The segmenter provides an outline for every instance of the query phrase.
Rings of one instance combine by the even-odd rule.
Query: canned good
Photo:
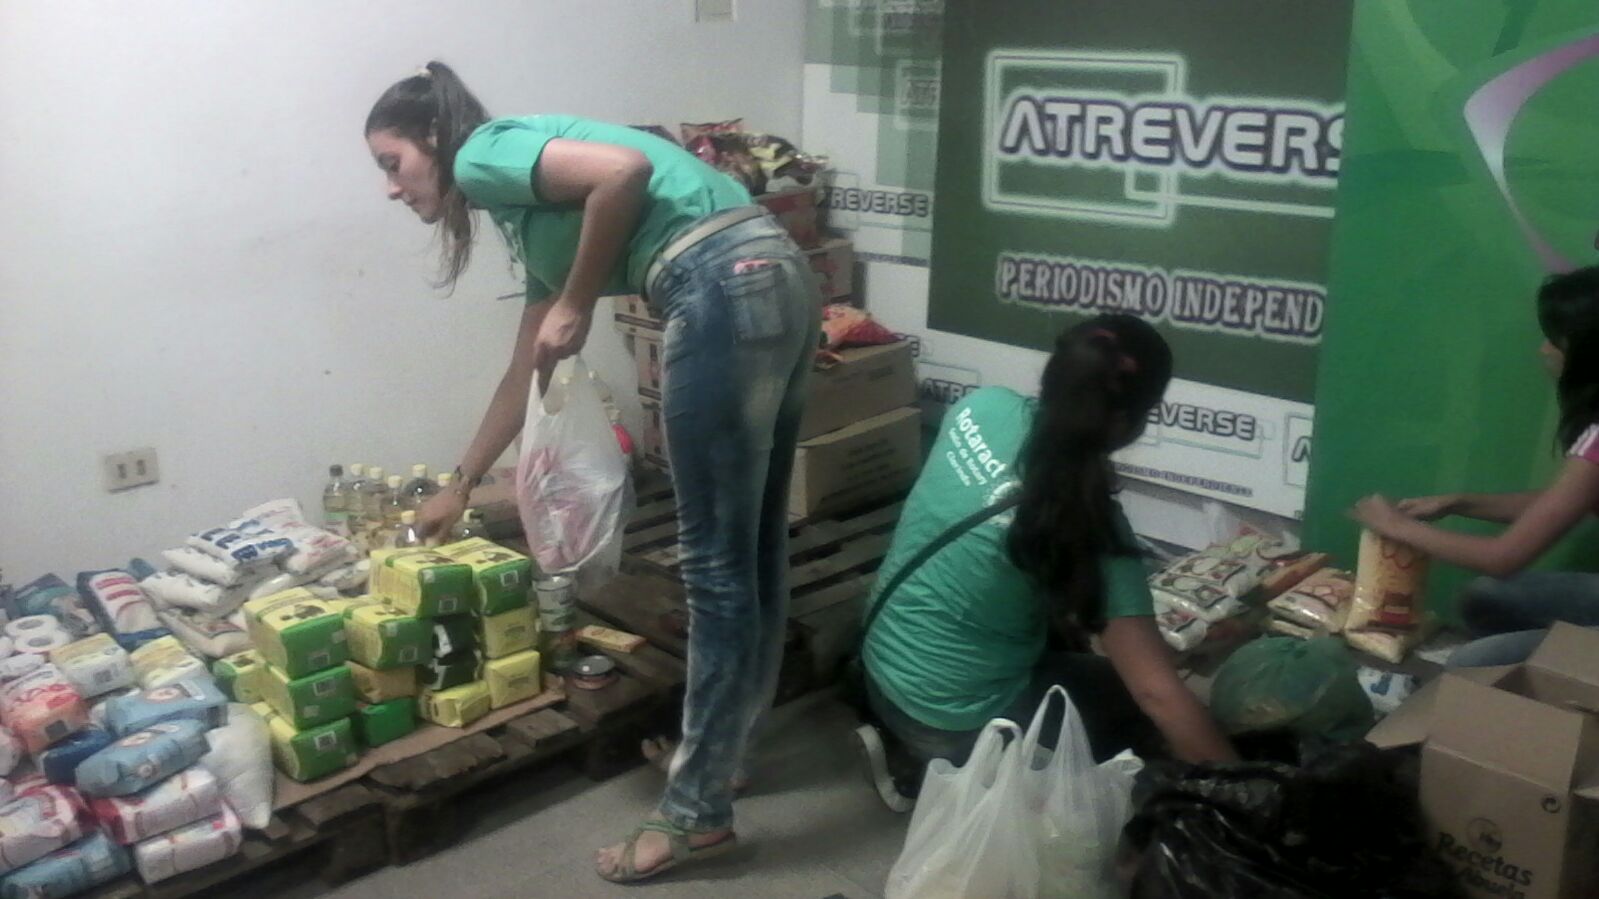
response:
[[[578,642],[576,634],[577,610],[572,578],[564,575],[555,575],[539,579],[535,584],[540,628],[540,648],[545,664],[553,671],[566,671],[578,661]]]
[[[602,655],[593,655],[579,659],[571,666],[570,679],[573,686],[580,689],[591,690],[600,689],[614,682],[617,678],[614,660]]]

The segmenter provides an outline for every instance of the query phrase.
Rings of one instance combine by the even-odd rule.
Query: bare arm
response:
[[[1414,547],[1440,560],[1495,577],[1505,577],[1521,571],[1563,536],[1599,503],[1599,465],[1577,458],[1568,459],[1551,486],[1535,497],[1502,535],[1488,537],[1461,534],[1437,528],[1411,518],[1379,496],[1363,500],[1356,508],[1356,518],[1376,532]]]
[[[546,202],[582,204],[584,211],[577,249],[565,284],[536,343],[534,368],[546,374],[559,360],[576,353],[585,342],[598,296],[620,260],[639,222],[653,168],[643,154],[627,147],[555,138],[546,144],[534,173],[536,193]]]
[[[1231,744],[1221,732],[1207,710],[1178,676],[1170,649],[1160,635],[1152,617],[1111,618],[1100,638],[1103,649],[1139,707],[1155,724],[1180,759],[1193,763],[1237,761],[1238,757]]]
[[[534,346],[542,324],[551,304],[545,302],[525,307],[522,314],[514,349],[506,370],[494,393],[477,432],[460,461],[461,476],[469,483],[485,474],[523,428],[534,363]],[[466,505],[466,498],[453,490],[445,490],[429,499],[418,512],[418,527],[423,536],[430,536],[450,527],[459,519]]]
[[[1454,515],[1484,521],[1508,524],[1516,520],[1541,496],[1543,491],[1525,491],[1510,493],[1460,493],[1401,500],[1398,504],[1399,510],[1417,519],[1427,521]]]

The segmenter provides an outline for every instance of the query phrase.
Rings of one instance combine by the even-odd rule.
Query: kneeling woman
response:
[[[918,758],[964,760],[985,722],[999,716],[1027,722],[1049,686],[1063,684],[1082,714],[1095,755],[1104,759],[1127,747],[1145,753],[1160,750],[1161,736],[1174,754],[1187,761],[1231,761],[1235,751],[1179,675],[1154,620],[1147,575],[1114,492],[1110,454],[1136,440],[1171,378],[1171,353],[1155,329],[1134,317],[1115,315],[1096,318],[1062,333],[1046,366],[1037,401],[1005,388],[985,388],[969,395],[947,415],[929,460],[910,496],[878,580],[887,587],[905,565],[956,524],[984,508],[1009,507],[955,537],[903,578],[869,625],[862,652],[869,704],[885,726]],[[1049,651],[1051,629],[1067,645],[1084,646],[1086,636],[1097,632],[1103,654]]]

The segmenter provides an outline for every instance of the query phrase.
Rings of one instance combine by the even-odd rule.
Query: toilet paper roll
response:
[[[15,680],[44,665],[46,657],[36,654],[19,654],[0,660],[0,682]]]
[[[34,632],[15,641],[16,650],[20,654],[48,655],[50,651],[67,645],[73,642],[71,636],[64,631],[59,629],[52,632]]]
[[[63,630],[58,619],[50,615],[29,615],[8,623],[4,627],[4,634],[14,641],[33,635]]]

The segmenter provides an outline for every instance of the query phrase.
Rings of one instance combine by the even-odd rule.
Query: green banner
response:
[[[1146,445],[1132,452],[1123,471],[1290,516],[1300,510],[1319,345],[1328,310],[1324,282],[1344,124],[1342,102],[1351,7],[1348,2],[1283,4],[1248,0],[1122,0],[1116,3],[947,0],[929,322],[937,330],[1046,351],[1061,328],[1098,312],[1125,311],[1156,323],[1175,350],[1180,383]]]
[[[1333,247],[1328,318],[1317,395],[1317,436],[1305,536],[1309,543],[1353,559],[1355,528],[1342,513],[1361,494],[1380,491],[1397,496],[1463,491],[1525,490],[1542,485],[1556,464],[1553,387],[1540,368],[1533,292],[1550,271],[1594,263],[1599,218],[1599,8],[1589,0],[1405,0],[1358,5],[1347,91],[1349,123]],[[1433,595],[1447,611],[1465,573],[1445,570],[1434,576]],[[1591,534],[1545,561],[1570,566],[1576,547],[1594,545]]]

